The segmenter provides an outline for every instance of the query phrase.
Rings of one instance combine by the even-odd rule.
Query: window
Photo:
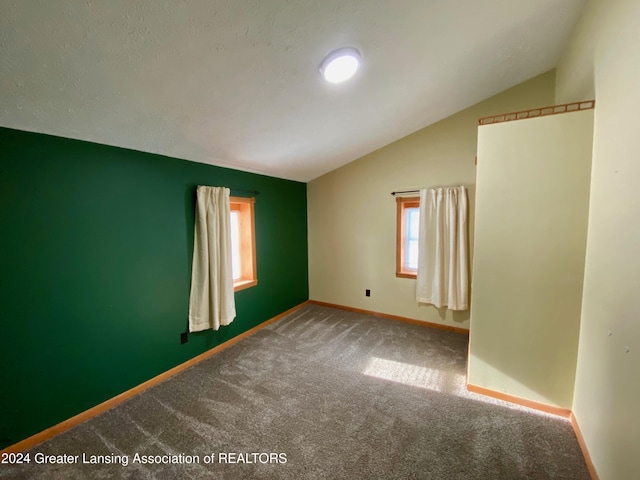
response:
[[[419,216],[419,197],[401,197],[396,199],[397,205],[396,258],[396,276],[404,278],[417,278],[418,254]]]
[[[257,284],[255,238],[254,215],[254,206],[255,198],[230,197],[231,223],[232,266],[234,285],[234,290],[237,291],[253,286]]]

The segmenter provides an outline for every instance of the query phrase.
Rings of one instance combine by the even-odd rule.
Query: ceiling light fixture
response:
[[[350,47],[345,47],[333,51],[326,56],[321,63],[320,67],[320,71],[324,79],[329,82],[334,84],[341,83],[351,78],[356,72],[359,67],[361,60],[361,54],[356,48]]]

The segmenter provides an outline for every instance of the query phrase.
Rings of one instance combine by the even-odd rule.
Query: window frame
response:
[[[397,206],[396,213],[396,277],[401,278],[406,278],[417,279],[417,271],[405,268],[405,262],[406,238],[405,231],[406,233],[405,211],[409,208],[419,208],[420,204],[420,197],[410,196],[412,197],[397,197],[396,202]]]
[[[256,258],[255,225],[255,214],[254,209],[255,197],[236,197],[230,196],[230,210],[239,212],[238,222],[240,237],[240,257],[241,275],[239,279],[234,279],[234,292],[236,292],[257,285],[258,281],[257,277]]]

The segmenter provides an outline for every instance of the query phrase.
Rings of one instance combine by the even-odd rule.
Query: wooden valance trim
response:
[[[577,102],[539,108],[484,117],[478,120],[478,125],[486,125],[511,121],[538,117],[578,111],[592,109],[595,107],[595,100],[589,100],[587,101]]]

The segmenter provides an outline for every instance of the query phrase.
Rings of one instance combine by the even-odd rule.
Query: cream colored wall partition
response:
[[[310,299],[457,327],[468,328],[469,311],[454,312],[429,306],[418,306],[415,300],[416,279],[395,277],[396,202],[389,192],[430,186],[465,185],[469,187],[470,207],[470,250],[473,244],[473,222],[477,120],[483,116],[553,104],[555,79],[553,70],[510,89],[410,135],[308,183],[309,267]],[[365,289],[371,289],[371,297],[365,297]]]
[[[468,382],[473,385],[533,401],[566,409],[571,409],[577,351],[587,227],[593,124],[593,110],[584,111],[490,125],[479,127],[476,196],[476,217]]]

